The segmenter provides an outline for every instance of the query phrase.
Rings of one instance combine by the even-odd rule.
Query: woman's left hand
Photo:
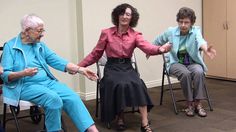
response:
[[[213,46],[209,46],[205,52],[206,55],[211,59],[213,59],[216,55],[216,51],[217,50],[213,49]]]
[[[3,67],[0,66],[0,76],[3,72]]]
[[[93,72],[89,69],[85,67],[79,67],[78,72],[82,74],[88,78],[89,79],[93,81],[96,81],[98,79],[98,75],[97,77],[96,73]]]

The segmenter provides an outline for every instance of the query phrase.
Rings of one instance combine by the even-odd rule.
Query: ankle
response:
[[[141,126],[142,125],[143,126],[147,126],[149,123],[147,119],[146,119],[142,120]]]
[[[140,130],[141,128],[141,132],[152,132],[153,131],[148,123],[147,125],[143,126],[141,126]]]
[[[186,103],[187,107],[195,106],[193,105],[196,104],[192,101],[187,101]]]
[[[99,132],[95,125],[93,125],[89,127],[86,131],[87,132]]]

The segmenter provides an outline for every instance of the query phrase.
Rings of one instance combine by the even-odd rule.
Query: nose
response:
[[[180,25],[181,27],[182,25],[182,27],[186,25],[183,21]]]

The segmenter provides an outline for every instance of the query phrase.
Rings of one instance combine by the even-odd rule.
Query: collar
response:
[[[180,36],[180,28],[178,27],[175,33],[176,36]],[[187,34],[192,34],[194,31],[193,26],[191,26],[189,30],[189,33]]]
[[[111,34],[114,35],[116,34],[117,36],[118,32],[118,28],[119,27],[115,26],[111,28]],[[133,28],[129,27],[126,33],[123,34],[127,34],[129,36],[131,34],[132,30],[132,29]]]
[[[16,38],[13,46],[13,49],[18,49],[22,50],[22,46],[23,44],[21,38],[21,33],[19,33]],[[33,47],[37,47],[39,48],[42,46],[38,43],[41,43],[39,42],[33,45],[36,45]]]

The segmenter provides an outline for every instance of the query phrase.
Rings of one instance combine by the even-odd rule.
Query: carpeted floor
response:
[[[155,107],[152,110],[149,115],[151,121],[151,125],[155,132],[236,132],[236,107],[235,103],[236,99],[236,82],[225,81],[212,79],[207,79],[207,85],[211,98],[214,111],[209,111],[209,108],[206,102],[204,102],[204,107],[205,105],[209,116],[202,118],[197,116],[191,117],[187,117],[182,111],[177,115],[174,113],[169,93],[167,91],[164,95],[164,101],[162,106],[159,105],[160,87],[148,89]],[[96,125],[101,132],[116,132],[116,127],[114,121],[111,125],[111,129],[107,129],[105,125],[97,118],[95,116],[95,99],[90,101],[86,101],[85,103],[91,114],[94,118]],[[125,121],[128,127],[125,132],[136,132],[140,131],[140,117],[138,113],[127,113],[125,117]],[[37,125],[31,123],[31,119],[21,119],[20,122],[21,132],[35,132],[39,129],[43,127],[43,120]],[[67,116],[63,114],[64,121],[65,121],[68,132],[77,132],[75,127]],[[14,132],[16,131],[13,120],[7,124],[6,132]],[[181,89],[180,91],[176,91],[176,95],[179,99],[183,97]],[[183,101],[177,104],[179,110],[183,109],[184,105]],[[21,115],[29,112],[25,111],[20,113]]]

